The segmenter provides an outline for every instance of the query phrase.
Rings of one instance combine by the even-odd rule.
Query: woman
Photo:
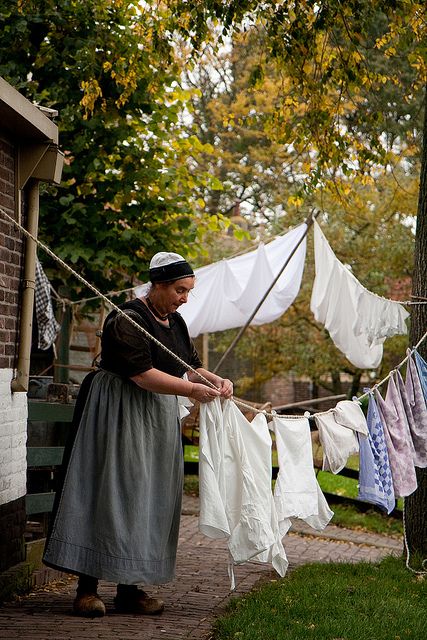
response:
[[[123,304],[121,309],[161,343],[217,387],[205,385],[198,375],[190,371],[114,310],[107,316],[103,327],[100,371],[90,374],[83,382],[76,408],[78,427],[68,462],[63,488],[57,503],[56,516],[45,548],[44,561],[47,565],[78,574],[79,580],[74,607],[76,615],[99,616],[105,615],[105,606],[97,592],[98,578],[118,583],[115,605],[117,611],[135,613],[160,613],[163,609],[163,602],[138,589],[137,584],[159,584],[170,581],[174,576],[182,495],[183,463],[177,396],[188,396],[200,402],[208,402],[219,396],[230,399],[233,391],[232,383],[203,369],[183,319],[176,310],[186,302],[194,283],[194,271],[179,254],[161,252],[153,257],[150,266],[151,287],[146,296]]]

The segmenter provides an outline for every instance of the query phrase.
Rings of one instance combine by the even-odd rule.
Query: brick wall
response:
[[[11,387],[18,344],[20,282],[22,274],[23,252],[23,242],[18,232],[13,225],[0,215],[0,533],[0,571],[7,569],[22,560],[23,540],[26,519],[25,508],[26,478],[27,399],[26,393],[11,393]],[[12,216],[16,217],[15,196],[15,150],[12,142],[0,134],[0,207]]]
[[[25,505],[25,497],[21,498],[0,506],[0,530],[3,535],[0,536],[0,573],[23,561],[24,557],[24,543],[23,534],[26,522]]]
[[[17,344],[18,316],[18,308],[23,246],[23,242],[18,232],[11,222],[0,216],[0,368],[13,368],[15,359]],[[10,216],[15,216],[15,159],[13,146],[0,136],[0,205]]]

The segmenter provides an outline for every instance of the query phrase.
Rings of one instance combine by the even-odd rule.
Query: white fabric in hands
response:
[[[246,561],[270,562],[281,576],[285,575],[288,563],[282,543],[271,486],[272,473],[271,450],[271,438],[265,416],[257,414],[252,422],[248,421],[232,400],[225,400],[222,409],[220,399],[200,406],[200,440],[201,452],[199,458],[200,492],[200,507],[199,528],[206,535],[213,538],[228,537],[228,547],[234,563],[242,563]]]

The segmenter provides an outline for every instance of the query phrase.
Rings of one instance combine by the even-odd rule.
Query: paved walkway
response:
[[[5,640],[177,640],[209,640],[211,623],[222,610],[231,597],[227,572],[227,551],[223,540],[213,541],[198,533],[197,500],[185,497],[181,526],[176,579],[172,584],[149,590],[152,595],[157,593],[165,600],[166,610],[161,616],[141,617],[114,613],[113,604],[115,585],[101,582],[99,591],[107,606],[107,616],[101,619],[83,619],[72,615],[71,608],[77,581],[69,576],[37,589],[27,596],[0,608],[0,639]],[[376,561],[389,554],[400,555],[403,542],[383,536],[347,530],[330,525],[321,535],[302,525],[285,537],[284,543],[291,569],[308,562],[342,562]],[[270,567],[249,563],[235,568],[237,588],[234,594],[241,595],[251,590],[258,581],[278,578]]]

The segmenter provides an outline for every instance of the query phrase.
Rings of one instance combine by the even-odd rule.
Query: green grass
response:
[[[284,579],[274,580],[242,598],[233,600],[227,612],[215,622],[213,640],[404,640],[408,639],[419,640],[427,637],[427,580],[408,571],[401,559],[388,557],[379,564],[366,563],[348,564],[312,564],[301,567],[287,575]]]
[[[392,536],[397,536],[401,537],[403,534],[403,525],[402,518],[391,517],[372,509],[362,512],[354,506],[345,504],[331,504],[330,506],[334,513],[331,523],[338,526]]]

